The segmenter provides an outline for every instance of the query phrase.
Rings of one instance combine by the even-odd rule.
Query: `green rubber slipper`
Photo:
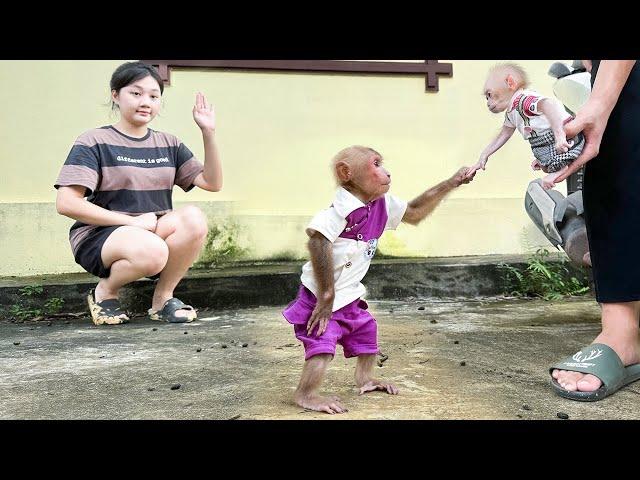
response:
[[[591,344],[572,356],[566,358],[552,366],[549,370],[550,375],[554,369],[579,372],[594,375],[602,381],[602,385],[598,390],[590,392],[576,391],[569,391],[565,389],[552,377],[551,384],[558,395],[572,400],[583,401],[598,401],[614,393],[623,387],[640,379],[640,364],[636,364],[625,367],[619,357],[613,349],[604,344]]]

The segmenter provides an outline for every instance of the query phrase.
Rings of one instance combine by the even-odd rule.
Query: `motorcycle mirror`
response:
[[[586,70],[582,62],[582,60],[573,60],[571,67],[576,70],[582,70],[586,71]]]
[[[572,72],[570,68],[566,65],[560,62],[555,62],[557,63],[553,63],[549,69],[548,74],[553,77],[558,79],[571,74]]]

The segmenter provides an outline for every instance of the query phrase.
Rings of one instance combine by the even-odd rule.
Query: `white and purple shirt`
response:
[[[546,116],[539,109],[539,101],[549,98],[533,90],[519,89],[511,98],[510,104],[505,113],[505,120],[503,125],[517,129],[525,140],[530,138],[533,131],[537,135],[551,128],[551,126]],[[563,116],[563,120],[571,116],[566,111]]]
[[[332,311],[335,311],[359,298],[367,292],[361,281],[367,272],[377,248],[379,238],[385,230],[394,230],[401,223],[408,203],[389,194],[365,204],[344,188],[339,187],[331,207],[320,212],[312,219],[307,228],[307,233],[319,232],[333,243],[333,249],[335,297]],[[318,287],[310,260],[302,267],[301,283],[318,298]]]

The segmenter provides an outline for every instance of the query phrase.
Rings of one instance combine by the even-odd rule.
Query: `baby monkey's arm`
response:
[[[468,169],[467,176],[471,177],[477,170],[481,169],[485,170],[486,164],[489,157],[499,149],[510,139],[516,128],[503,125],[499,133],[482,152],[478,161],[478,162]]]
[[[557,101],[551,98],[545,98],[539,102],[539,110],[547,117],[555,138],[555,148],[557,153],[565,153],[572,146],[567,140],[563,127],[563,119],[566,115],[562,105]]]

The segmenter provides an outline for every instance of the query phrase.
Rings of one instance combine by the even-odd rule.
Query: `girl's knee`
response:
[[[160,273],[166,265],[169,255],[169,250],[167,245],[159,236],[157,240],[146,242],[137,249],[132,256],[131,261],[148,276]]]
[[[203,212],[198,207],[192,206],[187,206],[182,209],[181,214],[182,223],[181,228],[184,230],[183,233],[196,240],[203,240],[206,236],[208,232],[208,228],[207,219]]]

